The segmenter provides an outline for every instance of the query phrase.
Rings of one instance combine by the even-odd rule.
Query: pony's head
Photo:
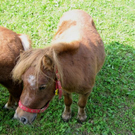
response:
[[[23,90],[20,99],[18,108],[17,108],[15,113],[14,118],[18,119],[24,124],[31,124],[34,120],[36,117],[37,113],[43,112],[48,106],[50,101],[53,97],[55,92],[55,83],[56,75],[54,71],[54,63],[52,59],[48,54],[50,51],[49,47],[45,49],[41,49],[29,50],[21,54],[17,64],[13,70],[13,79],[15,80],[19,80],[19,82],[23,82]]]

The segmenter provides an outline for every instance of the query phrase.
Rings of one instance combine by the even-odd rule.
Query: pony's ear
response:
[[[54,64],[52,58],[48,55],[46,54],[44,57],[42,62],[44,67],[50,69],[52,69]]]

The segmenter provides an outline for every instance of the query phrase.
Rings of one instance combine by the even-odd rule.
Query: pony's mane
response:
[[[41,70],[41,68],[42,60],[46,53],[50,51],[48,50],[51,48],[47,47],[43,49],[30,49],[20,54],[20,56],[19,60],[18,60],[16,65],[12,71],[12,77],[14,81],[18,81],[21,82],[22,80],[21,78],[22,76],[29,67],[34,66],[35,68],[35,75],[38,76],[38,75]]]
[[[20,54],[20,56],[19,60],[18,60],[16,65],[12,71],[12,77],[14,81],[18,81],[21,82],[22,80],[22,76],[26,71],[27,70],[32,66],[35,68],[34,73],[37,79],[38,79],[38,77],[39,73],[43,73],[46,77],[46,75],[42,72],[41,67],[43,64],[43,68],[48,68],[46,69],[51,70],[51,68],[47,66],[47,61],[45,64],[44,60],[45,56],[52,57],[53,63],[57,65],[58,67],[59,63],[59,62],[57,58],[60,53],[70,51],[74,51],[78,49],[80,44],[79,45],[78,41],[68,43],[64,42],[52,43],[54,44],[50,47],[47,47],[43,49],[30,49]],[[48,75],[47,77],[49,78]]]

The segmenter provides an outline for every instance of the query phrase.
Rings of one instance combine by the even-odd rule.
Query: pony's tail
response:
[[[32,48],[31,45],[32,42],[31,41],[29,37],[27,36],[29,35],[22,34],[18,34],[18,36],[20,39],[22,43],[22,45],[24,49],[24,51],[28,50],[28,49]]]

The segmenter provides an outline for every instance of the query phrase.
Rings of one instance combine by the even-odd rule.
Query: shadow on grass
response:
[[[134,83],[135,77],[135,48],[132,47],[127,45],[121,44],[117,42],[113,42],[108,45],[105,46],[106,54],[106,60],[102,69],[97,76],[95,86],[88,101],[87,108],[88,118],[90,123],[94,126],[98,127],[101,132],[101,130],[103,131],[105,127],[109,129],[111,129],[115,130],[115,133],[131,133],[135,132],[133,128],[135,125],[135,119],[134,121],[135,113],[135,81]]]

